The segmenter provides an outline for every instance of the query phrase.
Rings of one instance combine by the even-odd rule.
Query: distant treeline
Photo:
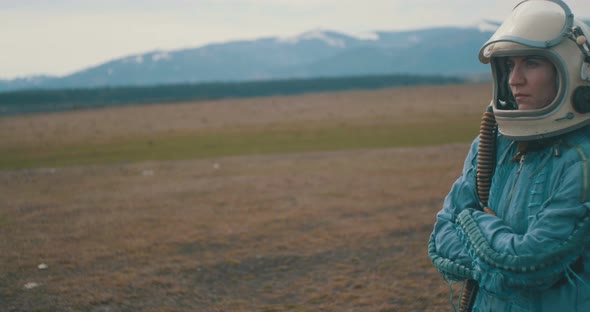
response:
[[[367,76],[303,79],[236,82],[224,82],[133,87],[112,87],[85,89],[29,90],[0,93],[0,115],[11,115],[63,111],[88,108],[126,105],[218,99],[284,95],[291,95],[315,92],[350,90],[357,89],[375,89],[402,86],[433,84],[433,85],[463,83],[462,79],[453,77],[437,76],[403,75],[383,75],[379,76]]]

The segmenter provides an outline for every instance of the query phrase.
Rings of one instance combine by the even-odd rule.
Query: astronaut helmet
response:
[[[482,47],[478,57],[483,64],[491,63],[493,82],[493,95],[492,104],[499,132],[512,140],[521,141],[549,138],[572,131],[590,123],[590,46],[586,39],[590,32],[590,28],[582,21],[574,17],[570,9],[562,0],[525,0],[516,5],[511,14],[501,25],[493,35]],[[523,87],[528,83],[534,83],[517,76],[514,62],[532,62],[530,66],[537,66],[534,62],[547,66],[552,66],[547,75],[551,81],[540,90]],[[526,107],[525,103],[535,97],[546,98],[531,107]]]

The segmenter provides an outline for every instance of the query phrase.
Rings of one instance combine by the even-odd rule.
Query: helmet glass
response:
[[[495,73],[497,89],[495,108],[498,110],[518,110],[522,113],[539,115],[554,109],[558,102],[556,101],[560,87],[560,79],[563,74],[557,70],[558,66],[553,62],[553,58],[547,53],[541,53],[544,51],[528,50],[524,50],[517,53],[494,57],[492,61]]]

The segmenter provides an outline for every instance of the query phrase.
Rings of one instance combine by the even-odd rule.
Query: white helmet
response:
[[[479,54],[480,61],[485,64],[491,63],[494,82],[493,108],[500,133],[509,138],[516,140],[530,140],[551,137],[577,129],[590,123],[590,46],[585,37],[590,34],[590,28],[583,22],[575,19],[568,6],[561,0],[525,0],[515,7],[511,15],[482,47]],[[532,110],[519,110],[508,83],[509,74],[502,60],[504,56],[541,55],[554,64],[557,74],[557,95],[551,103],[543,108]]]

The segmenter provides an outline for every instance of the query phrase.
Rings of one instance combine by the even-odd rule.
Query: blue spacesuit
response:
[[[590,46],[586,37],[590,32],[590,27],[575,18],[565,3],[559,0],[525,0],[516,6],[512,14],[481,49],[479,57],[482,62],[491,64],[494,88],[491,106],[497,127],[490,131],[494,138],[492,168],[485,173],[480,173],[482,133],[475,139],[465,160],[462,174],[453,185],[436,217],[436,221],[428,246],[429,257],[447,281],[476,281],[477,290],[473,306],[473,311],[590,311]],[[490,174],[491,184],[486,182],[486,200],[482,202],[479,174]],[[538,93],[551,94],[547,102],[534,96]]]

